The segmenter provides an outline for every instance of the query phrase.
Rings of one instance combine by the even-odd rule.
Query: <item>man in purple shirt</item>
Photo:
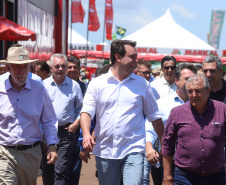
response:
[[[226,106],[224,103],[209,99],[210,87],[208,80],[204,75],[193,75],[187,80],[186,87],[190,102],[184,104],[173,109],[167,121],[164,133],[163,146],[163,158],[164,176],[163,185],[170,184],[202,185],[211,185],[215,184],[220,185],[224,185],[224,178],[225,174],[224,165],[225,161],[224,154],[224,144],[226,116]],[[174,153],[175,153],[175,160],[174,181],[171,174],[172,162]]]

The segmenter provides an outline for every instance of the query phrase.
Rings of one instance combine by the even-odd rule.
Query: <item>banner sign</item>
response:
[[[209,37],[209,44],[215,48],[216,49],[218,49],[219,48],[220,36],[223,23],[224,19],[225,11],[212,10],[211,23]]]

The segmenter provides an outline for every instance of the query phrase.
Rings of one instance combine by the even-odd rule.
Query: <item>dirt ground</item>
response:
[[[95,156],[93,155],[91,155],[91,160],[89,160],[88,164],[87,164],[83,162],[82,167],[80,179],[80,181],[79,185],[97,185],[99,184],[98,180],[95,176],[96,167],[95,166]],[[37,185],[43,185],[41,176],[39,176],[37,180]],[[152,179],[149,185],[153,185]],[[151,174],[150,177],[151,178]]]

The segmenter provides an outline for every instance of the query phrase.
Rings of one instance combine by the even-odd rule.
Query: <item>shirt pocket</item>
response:
[[[212,139],[222,137],[224,136],[224,125],[222,124],[215,124],[217,123],[213,124],[211,122],[210,131],[210,138],[214,138]]]

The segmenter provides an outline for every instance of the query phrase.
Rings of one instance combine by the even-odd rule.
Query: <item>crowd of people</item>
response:
[[[188,63],[177,64],[175,57],[167,55],[161,61],[161,70],[152,70],[151,62],[143,60],[137,60],[136,42],[127,40],[114,40],[111,45],[110,64],[96,71],[96,77],[87,84],[82,81],[80,74],[81,68],[79,58],[72,56],[68,57],[63,54],[57,53],[51,56],[50,61],[30,60],[28,50],[20,44],[14,44],[8,49],[7,58],[1,61],[0,90],[0,184],[15,185],[35,185],[41,163],[43,185],[78,185],[83,161],[88,162],[91,151],[95,156],[98,180],[100,185],[145,185],[150,183],[149,174],[151,173],[154,185],[177,185],[181,184],[192,185],[225,185],[225,154],[226,112],[226,83],[223,79],[223,64],[218,56],[207,56],[201,66]]]

